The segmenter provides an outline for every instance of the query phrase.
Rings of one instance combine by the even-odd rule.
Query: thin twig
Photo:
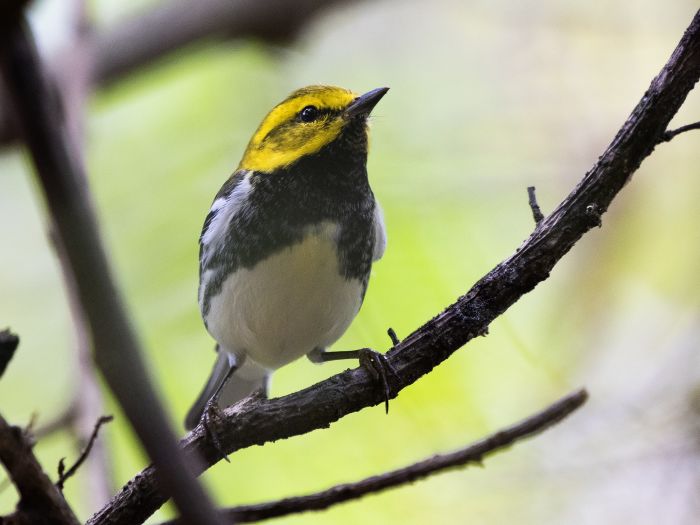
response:
[[[58,470],[59,478],[56,483],[57,488],[62,491],[64,487],[66,480],[73,476],[78,469],[87,458],[94,444],[102,425],[113,420],[113,416],[109,415],[107,416],[101,416],[97,421],[85,447],[74,464],[69,469],[65,470],[65,466],[64,462],[65,458],[60,458]]]
[[[391,327],[387,329],[387,333],[389,337],[391,340],[393,346],[395,346],[399,344],[400,343],[400,339],[398,338],[396,333],[393,328],[392,329]]]
[[[659,140],[659,143],[663,142],[667,142],[671,140],[676,136],[687,131],[700,129],[700,122],[696,122],[694,123],[682,126],[674,130],[668,130],[664,132]]]
[[[669,60],[654,80],[606,150],[582,180],[553,212],[549,214],[514,254],[496,266],[453,304],[408,336],[385,355],[397,375],[388,377],[392,397],[433,369],[469,341],[483,333],[490,323],[549,276],[554,267],[584,234],[599,224],[600,218],[646,157],[651,154],[661,134],[680,107],[700,76],[700,11],[698,11]],[[341,373],[301,391],[284,397],[235,406],[224,410],[218,436],[227,453],[327,427],[346,415],[384,402],[384,394],[366,370],[358,368]],[[136,475],[112,501],[88,521],[89,525],[140,524],[167,500],[157,489],[155,468],[148,467]],[[219,461],[220,456],[200,424],[180,442],[187,454],[201,458],[200,472]]]
[[[322,510],[340,503],[360,498],[368,494],[380,492],[419,480],[443,471],[476,463],[480,465],[485,458],[512,445],[516,442],[540,433],[565,418],[584,404],[588,396],[586,390],[579,390],[562,398],[539,413],[534,414],[515,424],[452,453],[436,455],[405,467],[351,483],[337,485],[321,492],[303,496],[291,497],[264,503],[234,507],[224,511],[231,521],[242,523],[254,522],[301,512]],[[172,520],[162,525],[180,525],[180,520]]]
[[[535,187],[530,185],[527,189],[529,206],[530,206],[535,224],[539,225],[544,218],[536,198]]]
[[[0,331],[0,378],[2,377],[19,344],[19,337],[7,329]]]

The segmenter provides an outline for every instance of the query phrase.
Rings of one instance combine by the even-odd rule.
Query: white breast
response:
[[[317,347],[325,348],[333,343],[344,333],[359,310],[362,300],[362,283],[356,279],[347,279],[340,274],[336,247],[337,243],[338,225],[331,223],[310,229],[302,241],[269,257],[250,269],[240,269],[228,277],[217,296],[212,298],[206,321],[209,332],[226,349],[238,354],[245,354],[263,366],[276,369],[304,355]]]

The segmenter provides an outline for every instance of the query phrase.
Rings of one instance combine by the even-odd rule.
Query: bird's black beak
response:
[[[388,92],[389,88],[387,87],[380,87],[372,90],[358,97],[350,103],[350,105],[346,108],[345,113],[346,117],[350,118],[362,115],[362,116],[367,117],[375,106],[384,95]]]

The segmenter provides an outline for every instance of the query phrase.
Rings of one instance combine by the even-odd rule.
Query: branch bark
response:
[[[467,294],[392,348],[386,356],[398,375],[388,377],[392,397],[430,371],[470,340],[486,331],[490,323],[547,277],[556,264],[587,231],[601,224],[602,215],[645,158],[649,156],[700,76],[700,11],[698,11],[673,53],[603,154],[575,188],[551,214],[540,222],[530,236],[513,255],[499,264],[475,284]],[[327,427],[346,415],[383,402],[383,393],[364,369],[360,368],[341,373],[304,390],[281,398],[266,400],[248,400],[226,409],[219,430],[219,439],[226,453]],[[156,484],[156,468],[149,466],[132,479],[112,501],[88,521],[88,525],[141,523],[167,500]],[[203,428],[199,425],[180,442],[187,455],[202,457],[202,471],[220,460],[220,454],[208,438]]]
[[[580,390],[562,398],[542,411],[459,450],[451,453],[436,455],[403,468],[387,472],[353,483],[342,484],[317,493],[258,504],[234,507],[223,511],[232,522],[243,523],[255,522],[296,513],[323,510],[337,504],[360,498],[366,495],[380,492],[419,480],[443,471],[475,464],[481,465],[484,458],[513,445],[516,442],[540,433],[562,420],[584,404],[588,396],[585,390]],[[172,520],[161,525],[182,525],[182,520]]]
[[[15,513],[4,518],[0,518],[0,522],[10,525],[79,525],[79,521],[66,502],[59,490],[45,474],[33,453],[30,439],[21,428],[11,425],[0,415],[0,458],[20,496],[20,500]]]

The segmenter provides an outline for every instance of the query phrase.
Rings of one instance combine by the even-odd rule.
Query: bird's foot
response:
[[[356,350],[344,351],[328,351],[318,348],[310,352],[307,356],[312,362],[317,363],[340,360],[351,359],[358,359],[362,367],[365,368],[376,381],[381,381],[381,385],[383,389],[385,404],[385,409],[388,414],[388,410],[390,395],[390,389],[388,381],[388,375],[389,373],[398,378],[398,375],[385,356],[369,348],[364,348]]]
[[[207,403],[202,414],[201,422],[204,428],[206,433],[214,448],[225,461],[230,463],[228,456],[225,452],[218,436],[218,428],[220,427],[222,420],[222,411],[218,404],[218,400],[213,397]]]
[[[391,373],[394,377],[398,377],[396,371],[384,355],[369,348],[363,348],[356,351],[360,363],[372,376],[377,381],[381,381],[381,385],[383,389],[386,413],[388,414],[389,409],[390,389],[388,381],[388,373]]]

